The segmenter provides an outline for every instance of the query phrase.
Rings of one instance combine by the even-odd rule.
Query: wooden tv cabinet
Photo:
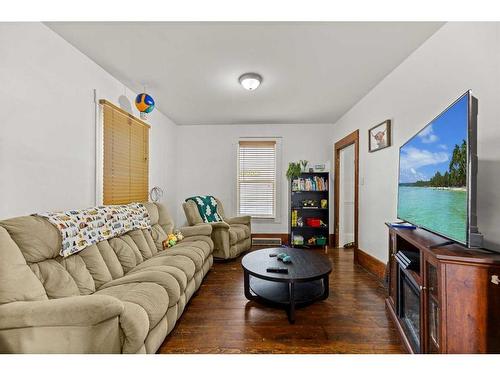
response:
[[[389,255],[388,294],[386,305],[407,349],[411,353],[500,353],[500,254],[484,250],[472,250],[457,244],[442,246],[435,246],[446,241],[442,237],[418,228],[413,230],[390,227],[387,223],[389,230]],[[396,253],[402,250],[415,260],[412,264],[414,269],[403,269],[397,261]]]

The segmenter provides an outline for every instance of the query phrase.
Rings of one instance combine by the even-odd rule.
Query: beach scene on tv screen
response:
[[[462,243],[466,243],[467,213],[467,144],[468,114],[468,97],[464,96],[430,124],[423,129],[400,149],[400,161],[398,203],[398,217],[402,219],[445,236]]]

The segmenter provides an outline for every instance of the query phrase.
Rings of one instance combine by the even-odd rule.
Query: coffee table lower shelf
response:
[[[320,279],[305,282],[271,281],[266,280],[250,275],[245,272],[245,295],[247,299],[257,301],[271,306],[284,308],[287,312],[289,323],[295,323],[295,309],[306,306],[316,301],[325,299],[329,296],[328,281],[328,274]]]

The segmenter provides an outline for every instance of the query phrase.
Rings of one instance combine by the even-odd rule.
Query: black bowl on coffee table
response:
[[[250,252],[242,258],[242,267],[244,271],[244,288],[246,299],[254,300],[274,306],[285,307],[290,323],[295,323],[295,309],[310,304],[315,301],[326,299],[329,294],[329,275],[332,270],[332,265],[328,258],[314,251],[295,248],[269,248]],[[287,253],[291,258],[292,263],[285,263],[269,254]],[[272,267],[286,268],[289,273],[273,273],[266,270]]]

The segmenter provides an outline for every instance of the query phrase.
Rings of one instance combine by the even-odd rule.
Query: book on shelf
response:
[[[315,177],[300,178],[292,180],[292,191],[328,191],[328,181],[324,177],[314,176]]]

